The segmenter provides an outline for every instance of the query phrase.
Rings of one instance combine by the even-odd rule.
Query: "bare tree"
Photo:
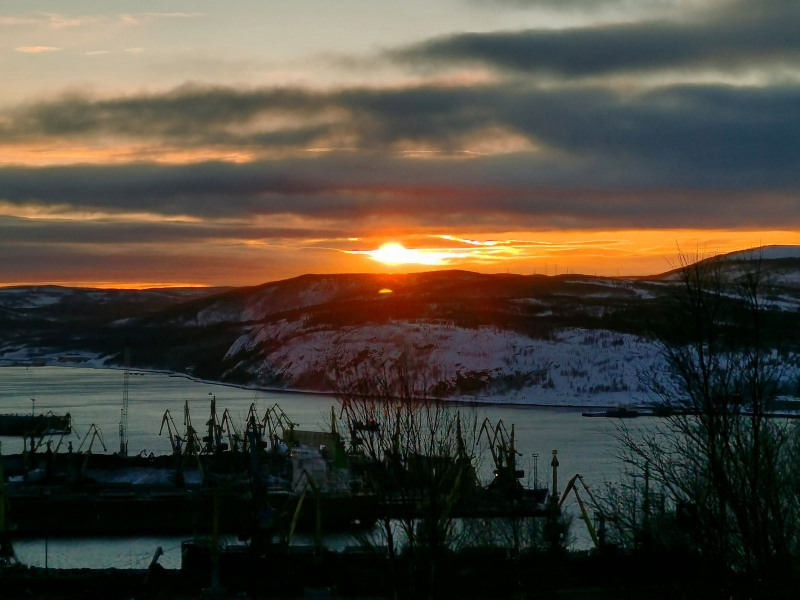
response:
[[[430,397],[432,385],[431,368],[406,351],[393,361],[377,356],[352,360],[337,354],[335,370],[343,427],[351,434],[351,460],[369,491],[377,495],[382,506],[394,509],[385,513],[381,523],[388,547],[393,572],[395,595],[398,590],[395,548],[398,529],[405,543],[411,569],[407,583],[411,593],[435,591],[437,569],[445,555],[451,550],[459,533],[453,514],[453,504],[464,499],[476,485],[477,417],[475,411],[457,411]]]
[[[652,489],[662,490],[661,508],[668,503],[684,533],[666,536],[673,544],[684,538],[705,558],[720,565],[724,571],[748,575],[751,581],[778,582],[790,573],[798,552],[798,446],[796,428],[774,414],[783,368],[775,348],[792,337],[786,329],[793,321],[771,307],[766,298],[768,288],[760,255],[736,262],[681,255],[677,290],[655,331],[666,371],[642,373],[643,384],[666,416],[661,424],[633,429],[623,424],[617,431],[625,460],[634,470],[629,485],[615,487],[600,503],[600,512],[621,532],[635,530],[630,540],[652,544],[672,526],[662,519],[656,528]]]

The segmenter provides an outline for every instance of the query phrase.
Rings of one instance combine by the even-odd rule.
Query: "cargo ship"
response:
[[[9,414],[0,414],[0,436],[28,437],[34,435],[38,436],[47,435],[68,434],[72,431],[70,414],[57,415],[50,412],[46,414],[33,415]]]

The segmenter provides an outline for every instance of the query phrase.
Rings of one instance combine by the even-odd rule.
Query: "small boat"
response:
[[[609,409],[602,412],[583,412],[582,417],[596,417],[619,418],[633,418],[641,416],[646,413],[623,407],[619,407],[614,409]]]

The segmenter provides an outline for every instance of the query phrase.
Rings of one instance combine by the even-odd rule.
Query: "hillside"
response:
[[[726,253],[705,258],[701,257],[700,263],[715,264],[731,277],[735,277],[740,273],[742,268],[758,263],[766,281],[771,284],[781,285],[785,284],[797,286],[797,275],[800,271],[800,246],[766,246],[764,247]],[[676,268],[660,275],[644,278],[651,280],[675,279],[681,268]]]
[[[130,338],[135,367],[163,369],[236,384],[330,392],[335,387],[335,365],[352,369],[406,355],[429,378],[440,396],[485,401],[583,405],[611,405],[647,399],[639,388],[639,371],[658,372],[660,363],[651,333],[677,280],[676,272],[638,279],[613,279],[572,275],[556,276],[487,275],[462,271],[441,271],[406,275],[309,275],[252,287],[213,292],[149,290],[140,292],[72,291],[61,288],[17,288],[0,292],[0,364],[26,362],[119,365],[125,338]],[[763,254],[761,263],[768,276],[772,306],[781,332],[796,326],[800,317],[800,259],[785,248]],[[774,358],[787,364],[783,392],[793,394],[797,391],[798,358],[792,354]],[[740,257],[730,256],[713,258],[734,265]]]

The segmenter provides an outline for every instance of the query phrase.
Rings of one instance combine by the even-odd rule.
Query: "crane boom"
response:
[[[238,451],[242,450],[241,446],[242,438],[227,408],[225,409],[222,418],[220,427],[224,429],[227,433],[231,451]]]
[[[179,434],[176,426],[168,408],[163,415],[159,436],[161,436],[165,425],[166,425],[168,432],[168,436],[172,449],[174,455],[180,455],[182,450],[182,439]]]
[[[305,477],[305,483],[302,493],[299,498],[298,503],[291,522],[286,542],[287,546],[290,545],[299,519],[305,497],[306,497],[309,487],[313,490],[315,497],[315,551],[319,554],[322,548],[321,506],[320,505],[320,489],[309,472],[305,468],[301,474],[301,479]]]
[[[581,474],[577,474],[570,479],[563,493],[557,506],[561,508],[565,501],[570,491],[574,492],[575,497],[588,531],[596,548],[600,547],[599,539],[588,512],[575,484],[575,482],[579,480],[588,494],[592,497],[591,493],[583,480]]]

